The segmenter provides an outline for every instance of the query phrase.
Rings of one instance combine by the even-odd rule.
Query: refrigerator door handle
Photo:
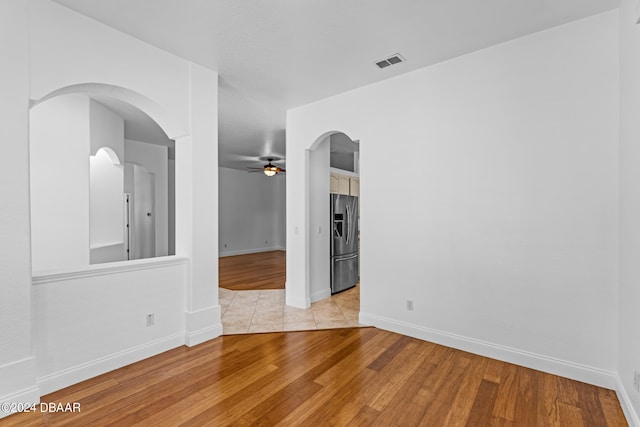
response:
[[[350,215],[349,205],[347,203],[346,208],[346,217],[345,228],[346,240],[346,244],[349,245],[349,231],[351,218]]]
[[[351,260],[358,257],[358,254],[352,254],[354,255],[344,256],[339,256],[333,257],[335,262],[339,262],[344,261]]]

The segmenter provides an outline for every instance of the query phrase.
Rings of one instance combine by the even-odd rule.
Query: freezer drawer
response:
[[[353,287],[357,284],[359,279],[358,274],[358,253],[341,256],[331,257],[331,293],[334,294]]]

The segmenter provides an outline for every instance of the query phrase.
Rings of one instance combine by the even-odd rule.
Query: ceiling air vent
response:
[[[400,54],[395,54],[390,57],[376,62],[376,65],[381,69],[406,61],[405,60]]]

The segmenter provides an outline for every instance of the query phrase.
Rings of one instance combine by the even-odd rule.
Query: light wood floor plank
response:
[[[1,426],[85,426],[129,425],[151,426],[202,425],[273,426],[322,425],[479,426],[573,426],[614,427],[627,425],[615,393],[605,389],[372,328],[357,328],[268,334],[224,336],[192,348],[181,347],[43,397],[42,402],[68,403],[76,401],[81,404],[81,413],[20,413],[0,420]]]
[[[231,290],[252,290],[275,289],[285,289],[286,267],[286,251],[270,251],[265,252],[223,257],[219,257],[219,286]]]

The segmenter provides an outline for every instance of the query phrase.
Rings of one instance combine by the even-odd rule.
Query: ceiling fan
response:
[[[268,163],[262,167],[248,167],[249,172],[258,172],[262,171],[265,175],[269,176],[273,176],[279,173],[286,172],[286,170],[272,164],[273,161],[281,160],[280,158],[274,157],[261,157],[260,160],[266,160]]]

